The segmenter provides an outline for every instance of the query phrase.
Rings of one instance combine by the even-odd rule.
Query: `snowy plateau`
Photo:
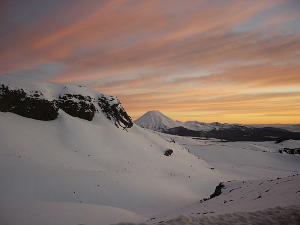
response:
[[[97,92],[87,87],[0,76],[0,225],[97,225],[134,223],[139,224],[300,224],[300,158],[298,154],[279,153],[280,149],[295,149],[300,147],[300,140],[268,141],[261,142],[241,141],[229,142],[211,138],[206,139],[161,133],[161,129],[173,128],[183,123],[171,120],[157,111],[148,115],[146,122],[139,126],[133,122],[117,98]],[[185,123],[185,128],[209,131],[220,124]]]

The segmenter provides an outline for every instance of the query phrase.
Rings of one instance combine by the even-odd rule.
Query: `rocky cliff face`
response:
[[[72,85],[65,86],[58,84],[52,84],[47,86],[47,89],[43,88],[35,90],[31,88],[26,88],[18,87],[18,85],[11,85],[7,82],[0,82],[0,111],[5,112],[11,112],[26,117],[34,119],[47,121],[56,119],[60,109],[72,116],[91,121],[93,120],[95,113],[101,112],[118,127],[125,129],[133,126],[133,123],[130,117],[122,106],[119,100],[115,97],[102,94],[84,87],[70,86]]]
[[[39,120],[43,120],[47,121],[49,120],[53,120],[57,118],[58,112],[58,108],[55,102],[40,98],[40,97],[44,96],[40,92],[36,91],[33,95],[29,95],[22,89],[14,90],[10,90],[9,87],[2,84],[0,87],[0,111],[5,112],[10,112],[15,113],[22,116]]]

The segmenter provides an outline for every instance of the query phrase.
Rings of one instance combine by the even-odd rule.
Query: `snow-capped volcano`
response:
[[[134,122],[138,125],[144,128],[174,135],[184,136],[188,136],[206,138],[212,138],[225,140],[230,141],[270,141],[272,140],[279,141],[291,139],[298,140],[300,139],[300,132],[293,132],[286,130],[278,128],[268,127],[257,128],[252,126],[236,124],[231,124],[215,122],[211,123],[206,123],[195,121],[189,121],[185,122],[175,121],[158,111],[150,111],[145,114]]]
[[[156,131],[165,131],[171,128],[179,127],[183,127],[190,130],[197,131],[209,131],[214,129],[218,129],[227,128],[234,126],[235,125],[228,124],[224,124],[216,122],[212,123],[207,123],[195,121],[185,121],[187,122],[176,121],[170,118],[159,111],[155,110],[156,111],[149,111],[133,122],[136,124],[140,126],[141,127]]]
[[[175,121],[165,115],[159,111],[155,110],[157,111],[149,111],[142,116],[134,122],[141,127],[146,128],[152,130],[158,131],[162,131],[182,125],[182,123],[178,121]]]

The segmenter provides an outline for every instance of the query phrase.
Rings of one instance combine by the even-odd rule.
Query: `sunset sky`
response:
[[[105,93],[118,96],[128,112],[134,119],[150,110],[159,110],[174,119],[185,121],[192,120],[207,122],[215,121],[233,123],[300,123],[300,0],[152,0],[94,0],[90,1],[76,0],[53,0],[49,1],[28,0],[24,1],[0,1],[0,75],[32,77],[57,82],[69,82],[85,85]]]

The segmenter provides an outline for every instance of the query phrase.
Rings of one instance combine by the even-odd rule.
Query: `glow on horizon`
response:
[[[150,110],[160,110],[171,118],[184,121],[195,120],[206,122],[218,122],[253,124],[258,123],[300,123],[300,4],[298,0],[256,0],[250,1],[228,0],[188,0],[184,2],[180,0],[151,1],[143,0],[85,1],[75,0],[71,2],[67,0],[38,1],[29,0],[25,2],[4,1],[2,5],[3,18],[0,24],[1,28],[0,75],[5,74],[38,78],[58,82],[69,82],[85,85],[105,93],[118,96],[129,113],[135,119]]]

